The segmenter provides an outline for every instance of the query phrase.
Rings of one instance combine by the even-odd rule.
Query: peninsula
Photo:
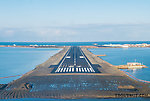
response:
[[[107,62],[96,56],[92,53],[85,47],[71,46],[67,46],[63,48],[63,50],[51,57],[45,62],[44,63],[39,65],[33,70],[27,73],[20,78],[8,84],[4,85],[0,85],[0,99],[4,99],[25,98],[41,98],[62,99],[68,99],[91,98],[115,98],[138,97],[150,97],[150,85],[147,83],[142,82],[135,80],[131,78],[126,74]]]

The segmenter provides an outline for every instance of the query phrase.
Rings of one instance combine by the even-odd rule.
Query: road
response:
[[[88,59],[83,52],[80,47],[74,46],[72,46],[67,52],[63,58],[60,62],[58,66],[56,66],[56,68],[51,72],[56,73],[100,73],[100,72],[95,65],[91,64],[91,63]]]

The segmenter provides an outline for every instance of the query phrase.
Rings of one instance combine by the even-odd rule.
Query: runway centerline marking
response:
[[[76,66],[76,51],[74,49],[74,66]]]

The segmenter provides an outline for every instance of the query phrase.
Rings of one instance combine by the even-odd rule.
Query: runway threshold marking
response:
[[[121,76],[116,74],[116,75],[115,74],[105,73],[51,73],[49,74],[38,74],[34,76],[45,76],[58,75],[102,75],[100,76],[107,75],[105,76],[109,75],[107,76]]]
[[[66,57],[69,53],[71,49],[71,47],[67,52],[64,58],[63,59],[55,72],[57,72],[57,71],[60,67],[66,58]]]
[[[67,52],[63,58],[63,59],[56,70],[55,69],[55,73],[95,73],[95,71],[92,66],[89,62],[89,60],[87,60],[87,58],[81,49],[82,48],[76,48],[71,47]],[[76,61],[77,57],[77,49],[78,49],[79,52],[81,52],[81,55],[78,57],[81,58],[85,59],[86,63],[90,66],[88,67],[83,67],[83,68],[80,66],[76,66],[77,64],[76,63],[77,59]],[[66,58],[67,59],[72,57],[67,55],[72,51],[74,51],[70,54],[73,54],[73,58],[72,56],[74,63],[74,65],[67,66],[67,64],[63,64]]]
[[[84,54],[81,49],[80,47],[80,52],[81,52],[85,59],[88,64],[93,70],[95,72],[93,68],[89,62]]]

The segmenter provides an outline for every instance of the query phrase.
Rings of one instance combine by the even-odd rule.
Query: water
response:
[[[100,57],[104,60],[105,60],[110,63],[114,65],[124,65],[128,63],[126,62],[136,62],[134,61],[142,63],[145,65],[149,67],[149,68],[138,69],[134,70],[123,70],[129,72],[130,74],[139,79],[146,80],[150,81],[150,59],[149,61],[150,57],[150,48],[98,48],[96,49],[89,49],[91,52],[98,55],[99,54],[105,54],[108,56]]]
[[[45,61],[51,56],[59,51],[61,49],[42,49],[24,48],[0,48],[0,77],[5,76],[11,76],[12,74],[14,75],[23,74],[35,68],[35,66]],[[141,62],[149,67],[149,68],[140,69],[135,71],[127,71],[131,74],[136,77],[140,79],[146,80],[150,80],[150,60],[149,62],[150,54],[150,48],[124,48],[126,49],[120,48],[102,48],[98,49],[88,49],[91,51],[95,54],[106,54],[107,56],[101,58],[109,62],[114,65],[120,65],[125,64],[128,62],[134,62],[136,58],[137,63],[138,62]],[[62,42],[15,42],[0,42],[0,45],[14,45],[12,44],[21,45],[29,45],[33,44],[44,45],[59,45],[57,46],[70,45],[74,46],[81,45],[92,45],[95,43],[100,44],[98,45],[107,44],[111,44],[109,43],[116,44],[135,44],[146,43],[150,44],[150,41],[140,42],[142,41],[133,41],[129,42],[126,41],[122,42],[68,42],[70,43]],[[76,99],[71,100],[55,99],[40,99],[27,98],[23,99],[15,99],[1,100],[4,101],[142,101],[149,101],[150,99],[148,98],[134,98],[114,99]],[[7,83],[15,79],[20,78],[18,77],[14,78],[12,78],[0,80],[0,83]]]
[[[14,45],[12,44],[21,45],[27,45],[25,46],[32,45],[36,45],[34,44],[41,45],[51,45],[64,46],[64,45],[67,46],[88,46],[86,45],[90,46],[96,43],[99,45],[108,44],[140,44],[145,43],[150,44],[150,41],[104,41],[106,42],[102,41],[104,42],[0,42],[0,45]]]
[[[133,76],[139,79],[146,80],[150,81],[150,59],[149,61],[150,57],[150,48],[97,48],[95,49],[89,49],[91,52],[97,55],[104,54],[105,54],[108,56],[100,57],[104,60],[114,65],[124,65],[128,63],[126,62],[140,62],[147,66],[148,68],[139,69],[133,70],[122,70],[128,72]],[[150,98],[128,98],[124,99],[117,99],[113,100],[113,101],[117,100],[115,101],[150,101]],[[111,100],[110,98],[108,101]]]
[[[36,67],[36,65],[40,64],[44,62],[51,56],[58,52],[60,49],[53,48],[49,49],[35,48],[14,48],[4,47],[0,47],[0,77],[4,77],[16,75],[23,74],[32,70]],[[3,84],[11,82],[11,81],[20,78],[18,77],[11,77],[13,78],[8,78],[0,79],[0,84]]]

